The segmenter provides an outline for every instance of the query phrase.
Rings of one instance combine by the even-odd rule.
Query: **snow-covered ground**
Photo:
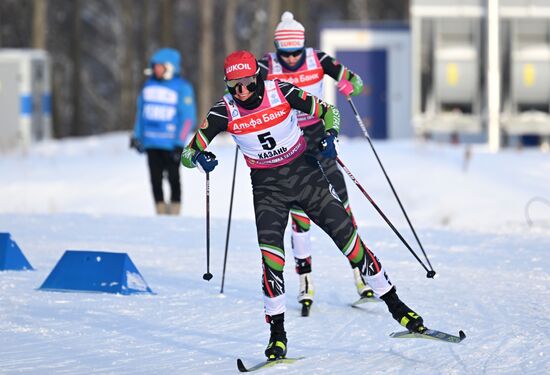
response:
[[[145,158],[128,149],[128,134],[119,134],[41,143],[28,151],[0,155],[0,232],[9,232],[37,271],[0,273],[0,373],[67,374],[204,374],[236,373],[236,357],[250,365],[262,359],[269,332],[264,320],[260,284],[260,256],[257,247],[248,171],[239,155],[234,212],[224,295],[219,294],[235,146],[227,139],[216,140],[211,147],[221,163],[211,176],[211,282],[201,280],[206,268],[205,243],[205,177],[196,170],[183,170],[183,214],[179,217],[154,217]],[[295,297],[298,283],[290,254],[286,264],[288,355],[307,357],[295,364],[266,369],[262,373],[325,374],[550,374],[550,256],[550,208],[544,200],[550,200],[550,156],[535,150],[506,150],[493,155],[480,146],[473,147],[467,163],[465,146],[406,141],[374,143],[439,277],[426,279],[424,271],[349,179],[348,188],[362,237],[381,259],[404,301],[423,316],[427,326],[455,333],[464,329],[468,338],[459,345],[422,340],[397,340],[387,336],[400,328],[380,302],[355,309],[349,306],[356,298],[352,275],[344,257],[321,230],[313,228],[313,255],[316,298],[310,318],[301,318]],[[86,293],[58,293],[37,291],[65,249],[127,252],[155,294],[128,296]],[[415,249],[417,245],[365,140],[341,140],[341,158]],[[525,206],[533,223],[528,226]]]

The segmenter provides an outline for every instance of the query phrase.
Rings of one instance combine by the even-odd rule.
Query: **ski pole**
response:
[[[375,149],[371,139],[365,126],[350,96],[347,96],[347,99],[354,113],[355,117],[365,136],[375,156],[392,191],[398,203],[415,238],[429,266],[431,270],[434,270],[423,247],[412,224],[390,179]]]
[[[209,272],[210,258],[210,184],[209,173],[206,173],[206,244],[207,266],[207,272],[203,276],[203,280],[209,281],[214,276]]]
[[[228,247],[230,232],[231,220],[232,216],[232,212],[234,193],[237,166],[238,152],[238,146],[236,146],[235,151],[234,167],[232,185],[230,199],[230,203],[228,220],[226,238],[224,258],[223,264],[222,279],[220,293],[223,294],[226,268],[227,257],[228,253]]]
[[[359,189],[365,196],[373,206],[380,215],[390,227],[397,236],[412,254],[421,265],[427,272],[426,278],[433,278],[436,274],[434,270],[429,270],[406,241],[395,227],[387,217],[361,185],[355,177],[338,156],[337,161],[344,170]]]

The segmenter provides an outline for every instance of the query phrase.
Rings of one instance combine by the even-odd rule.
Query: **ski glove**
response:
[[[345,96],[348,96],[353,93],[353,86],[351,82],[345,79],[343,79],[339,81],[337,85],[339,92]]]
[[[137,152],[142,153],[145,151],[141,142],[135,137],[131,137],[130,142],[130,148],[132,148],[136,149]]]
[[[320,152],[323,157],[334,160],[337,156],[337,148],[338,140],[335,131],[328,131],[326,137],[324,137],[321,141],[319,145]]]
[[[338,89],[343,95],[348,96],[357,96],[363,92],[363,82],[360,76],[354,73],[353,77],[348,80],[348,79],[343,78],[339,81],[337,85]]]
[[[213,153],[206,151],[197,151],[192,158],[193,163],[195,164],[200,171],[204,173],[208,173],[214,170],[214,169],[218,164],[218,160],[217,162],[216,157]]]

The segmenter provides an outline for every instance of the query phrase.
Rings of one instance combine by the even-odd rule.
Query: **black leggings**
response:
[[[355,224],[355,220],[351,212],[348,199],[348,193],[346,188],[344,176],[338,167],[336,160],[325,158],[320,155],[319,146],[320,142],[326,135],[322,121],[318,123],[302,128],[303,134],[307,142],[307,153],[318,159],[328,179],[351,217]],[[310,228],[309,220],[301,215],[291,214],[293,231],[298,232],[307,232]],[[299,206],[295,205],[291,208],[300,210]]]
[[[164,202],[163,188],[162,186],[164,173],[167,172],[168,180],[170,185],[171,195],[170,201],[179,203],[181,200],[181,190],[179,168],[180,161],[174,157],[174,152],[172,151],[157,149],[148,149],[147,153],[150,178],[155,203]]]
[[[288,222],[289,211],[291,207],[297,206],[303,210],[313,222],[329,235],[337,246],[348,259],[353,267],[360,267],[362,272],[367,273],[367,268],[371,268],[369,273],[374,274],[380,272],[381,264],[371,251],[363,244],[351,219],[335,192],[331,190],[314,157],[305,154],[288,164],[280,167],[269,169],[253,169],[251,173],[258,240],[262,254],[264,273],[262,282],[265,297],[273,298],[284,294],[284,281],[282,272],[284,265],[284,232]]]

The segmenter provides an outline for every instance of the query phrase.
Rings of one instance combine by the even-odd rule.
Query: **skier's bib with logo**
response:
[[[227,131],[231,134],[244,156],[248,166],[255,169],[272,168],[286,164],[295,159],[305,151],[306,143],[301,131],[297,124],[297,120],[294,112],[275,82],[266,80],[264,96],[261,105],[255,109],[249,110],[238,106],[230,94],[226,94],[223,98],[227,108],[228,116],[228,126]]]
[[[284,68],[279,62],[275,53],[268,54],[268,60],[269,72],[266,79],[272,80],[276,79],[290,83],[319,98],[323,96],[323,82],[324,72],[316,53],[313,48],[305,48],[305,62],[300,68],[295,71],[290,71]],[[300,127],[305,127],[319,122],[319,118],[300,112],[296,111],[297,116]]]

